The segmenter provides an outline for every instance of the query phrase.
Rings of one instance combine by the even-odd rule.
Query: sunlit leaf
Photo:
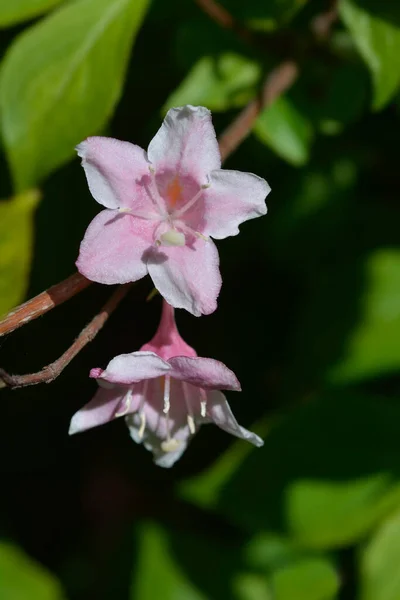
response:
[[[74,0],[24,32],[15,40],[5,58],[0,75],[0,98],[1,118],[4,140],[16,187],[20,190],[33,185],[74,155],[74,146],[86,136],[98,132],[110,116],[120,95],[133,37],[142,21],[149,0]]]
[[[37,16],[49,10],[64,0],[0,0],[0,27],[6,27]]]
[[[346,352],[343,358],[330,372],[328,377],[335,382],[346,382],[366,377],[371,377],[397,370],[400,366],[400,250],[378,250],[370,256],[366,262],[359,318],[348,339]]]
[[[256,86],[260,78],[261,70],[260,66],[254,61],[234,53],[226,53],[216,57],[212,56],[205,56],[198,61],[184,80],[170,96],[163,107],[165,113],[170,107],[179,106],[186,104],[203,105],[214,111],[221,111],[241,106],[247,103],[254,95],[256,91]]]
[[[258,118],[253,128],[255,135],[275,152],[290,163],[296,166],[304,165],[308,161],[313,134],[312,127],[307,118],[302,115],[288,98],[281,97],[277,100],[269,107],[265,109]]]
[[[9,200],[0,201],[0,315],[6,312],[17,304],[23,299],[28,283],[29,272],[32,253],[33,237],[33,214],[39,200],[39,192],[30,190]]]
[[[367,2],[363,2],[356,0],[340,0],[339,8],[341,16],[351,33],[358,49],[372,73],[374,88],[373,108],[380,109],[387,103],[396,92],[400,84],[400,71],[398,67],[398,56],[400,52],[400,22],[396,19],[389,19],[387,11],[381,11],[382,4],[381,0],[374,0]],[[397,3],[391,3],[395,5],[396,17],[400,16]]]
[[[140,528],[139,559],[134,572],[134,578],[131,590],[131,599],[150,600],[157,598],[163,598],[163,600],[206,600],[206,596],[201,593],[192,583],[172,554],[168,544],[168,537],[162,528],[150,523]]]
[[[245,459],[221,491],[219,507],[223,514],[253,531],[273,531],[285,533],[307,548],[328,548],[346,545],[359,539],[400,501],[400,439],[398,433],[398,424],[400,420],[400,406],[372,397],[343,393],[330,394],[294,412],[271,431],[263,447],[252,453]]]
[[[400,559],[400,513],[396,512],[380,527],[362,552],[361,557],[360,600],[398,600],[400,597],[400,573],[399,569]]]
[[[63,600],[65,597],[58,582],[54,576],[16,547],[4,542],[0,542],[0,597],[3,600]]]

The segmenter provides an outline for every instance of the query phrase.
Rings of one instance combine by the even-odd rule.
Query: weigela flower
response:
[[[155,336],[137,352],[119,355],[111,360],[106,369],[92,369],[90,375],[98,381],[99,388],[93,399],[73,416],[70,426],[70,435],[102,424],[119,417],[124,417],[134,442],[141,443],[153,453],[156,465],[171,467],[180,457],[186,448],[189,440],[196,432],[201,424],[213,422],[224,430],[257,446],[263,445],[262,439],[239,425],[233,415],[221,389],[240,391],[240,385],[234,373],[221,362],[208,358],[197,357],[195,350],[184,342],[176,327],[173,308],[164,301],[161,321]]]
[[[197,316],[211,313],[216,309],[221,283],[218,252],[211,238],[222,239],[239,233],[238,224],[267,213],[265,199],[271,189],[265,180],[253,174],[221,169],[220,154],[209,110],[203,107],[186,106],[169,110],[161,127],[149,145],[147,153],[138,146],[112,138],[90,137],[77,146],[93,198],[107,208],[94,218],[87,230],[81,245],[77,265],[79,271],[90,280],[105,284],[125,283],[138,280],[149,273],[158,291],[173,307],[185,309]]]

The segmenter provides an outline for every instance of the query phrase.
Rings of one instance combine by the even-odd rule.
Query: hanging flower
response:
[[[257,446],[263,445],[262,439],[239,425],[233,415],[221,389],[240,391],[240,385],[234,373],[222,363],[214,359],[197,357],[195,350],[184,342],[176,327],[173,308],[164,301],[161,321],[155,336],[137,352],[120,355],[111,360],[106,369],[92,369],[90,376],[97,380],[99,388],[93,399],[72,417],[69,433],[73,434],[102,424],[124,415],[132,438],[136,443],[143,443],[147,449],[153,452],[155,462],[160,466],[171,467],[182,455],[190,439],[202,424],[212,422],[228,432]]]
[[[239,233],[238,224],[266,213],[265,198],[271,189],[265,180],[253,174],[221,169],[221,160],[210,111],[203,107],[186,106],[169,110],[160,129],[150,143],[147,153],[138,146],[112,138],[90,137],[77,146],[93,197],[106,208],[93,219],[83,238],[77,263],[78,270],[88,279],[105,284],[125,283],[138,280],[149,273],[158,291],[173,307],[185,309],[197,316],[211,313],[216,309],[221,283],[218,252],[211,238],[222,239]]]

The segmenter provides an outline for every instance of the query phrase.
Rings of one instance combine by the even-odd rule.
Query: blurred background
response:
[[[266,77],[287,60],[299,74],[292,85],[260,111],[244,142],[228,157],[225,167],[257,173],[271,184],[268,216],[242,225],[240,235],[218,243],[224,284],[216,313],[199,319],[177,310],[180,333],[200,354],[221,360],[237,373],[244,392],[227,396],[238,422],[264,436],[265,446],[258,450],[209,425],[203,427],[173,470],[153,466],[151,454],[132,442],[123,420],[68,438],[70,416],[91,398],[97,386],[87,376],[91,367],[104,367],[114,355],[136,350],[154,334],[160,313],[160,297],[145,302],[152,286],[149,277],[136,284],[93,342],[87,346],[55,382],[16,390],[0,389],[1,416],[0,425],[0,600],[400,600],[400,251],[399,247],[400,5],[394,0],[221,0],[220,6],[208,0],[0,0],[0,130],[0,313],[71,275],[83,232],[99,208],[89,192],[74,146],[89,134],[109,135],[147,147],[168,108],[189,103],[210,107],[218,136],[260,92]],[[93,285],[50,313],[0,340],[0,366],[15,374],[35,371],[59,357],[110,295],[110,287]]]

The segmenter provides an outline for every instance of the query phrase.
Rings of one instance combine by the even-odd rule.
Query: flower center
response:
[[[154,211],[135,211],[125,207],[119,207],[120,213],[127,213],[137,218],[158,222],[154,230],[153,236],[155,244],[159,246],[185,246],[187,242],[187,236],[208,240],[208,238],[187,223],[188,213],[202,197],[204,190],[208,188],[210,184],[202,185],[190,199],[185,202],[184,195],[184,187],[178,174],[174,175],[161,194],[157,183],[155,169],[149,165],[150,181],[146,187],[147,193],[153,206]]]

